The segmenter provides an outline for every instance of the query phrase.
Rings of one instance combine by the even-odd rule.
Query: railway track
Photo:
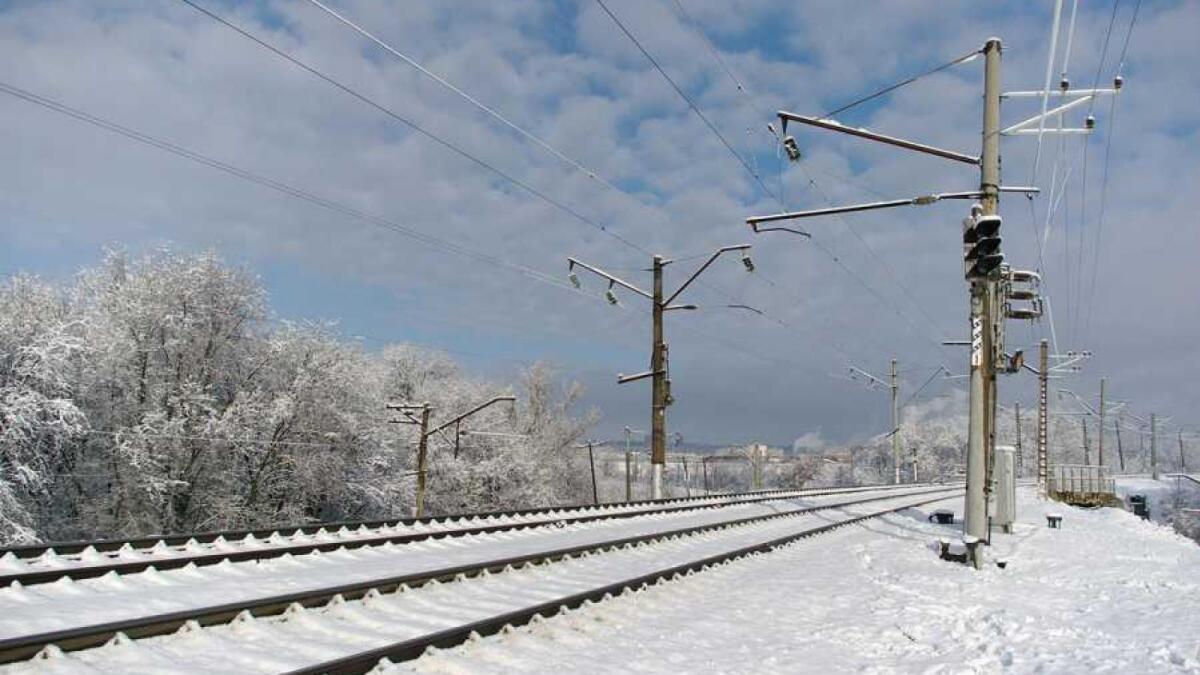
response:
[[[898,489],[895,485],[876,488],[781,490],[594,506],[537,509],[473,514],[435,518],[345,522],[314,526],[299,526],[270,530],[242,530],[144,538],[122,541],[76,542],[4,549],[0,556],[0,587],[12,585],[31,586],[67,578],[77,580],[100,577],[110,573],[131,574],[153,568],[158,571],[231,562],[238,562],[388,544],[403,544],[435,538],[467,536],[562,524],[588,522],[694,510],[719,505],[752,503],[799,496],[807,497]]]
[[[172,606],[169,594],[160,593],[153,606],[166,611],[125,612],[130,615],[114,621],[88,622],[87,599],[101,596],[99,605],[112,611],[144,588],[121,589],[129,578],[112,576],[76,585],[97,584],[94,594],[65,591],[49,599],[60,622],[63,613],[75,620],[70,627],[39,631],[49,616],[31,598],[3,597],[8,592],[30,593],[33,589],[0,590],[0,608],[19,601],[29,620],[16,636],[10,623],[0,645],[0,663],[40,656],[35,665],[52,671],[88,668],[124,672],[169,669],[171,659],[186,658],[189,669],[212,672],[242,671],[365,672],[382,659],[411,658],[430,646],[457,644],[473,632],[486,633],[626,589],[658,581],[855,522],[958,496],[961,486],[877,491],[839,496],[816,505],[797,506],[792,500],[709,507],[703,513],[647,515],[633,523],[578,523],[537,533],[510,532],[430,542],[392,549],[439,546],[432,564],[405,572],[356,578],[353,562],[336,560],[343,583],[316,583],[311,587],[277,594],[251,571],[239,574],[254,579],[255,594],[225,602]],[[196,568],[175,573],[177,584],[195,583],[209,589],[209,598],[237,595],[221,585],[222,576]],[[320,581],[330,576],[311,575],[313,559],[335,555],[310,557],[308,569],[292,557],[285,566],[306,568],[280,574],[283,588],[303,579]],[[215,641],[212,650],[195,649],[197,641]],[[458,555],[473,543],[481,555]],[[227,572],[237,565],[218,565]],[[155,574],[152,583],[168,574]]]
[[[100,539],[52,542],[29,545],[0,547],[0,556],[11,555],[20,559],[36,558],[50,551],[63,555],[79,554],[90,548],[100,552],[114,552],[126,547],[149,548],[156,546],[182,546],[190,542],[210,543],[218,539],[233,540],[250,536],[261,539],[277,535],[307,534],[344,529],[372,528],[423,523],[431,524],[480,518],[530,517],[561,512],[602,509],[652,507],[656,505],[678,504],[750,495],[764,495],[823,490],[818,487],[804,490],[776,489],[737,493],[730,493],[600,504],[585,504],[474,512],[419,518],[402,518],[328,521],[250,529],[229,529],[183,533],[150,535],[126,539]],[[900,486],[868,486],[856,488],[843,488],[848,491],[856,490],[860,491],[904,487]]]

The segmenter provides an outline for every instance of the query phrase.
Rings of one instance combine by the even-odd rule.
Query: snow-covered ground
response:
[[[990,556],[1007,560],[1007,569],[991,565],[980,571],[938,560],[931,547],[938,537],[957,536],[959,527],[926,523],[923,512],[911,511],[837,531],[766,554],[560,615],[554,618],[395,666],[396,670],[432,673],[588,672],[974,672],[1121,673],[1200,672],[1200,547],[1165,528],[1116,509],[1084,510],[1038,500],[1030,487],[1019,489],[1019,520],[1012,535],[996,534]],[[1063,529],[1046,528],[1046,513],[1063,514]]]
[[[880,511],[947,495],[945,489],[931,494],[926,491],[915,497],[886,497],[879,501],[807,513],[610,550],[593,555],[462,579],[449,583],[432,583],[395,593],[373,594],[360,601],[339,601],[311,610],[293,608],[281,616],[255,620],[244,614],[230,624],[204,628],[188,627],[172,635],[135,641],[118,638],[107,646],[1,667],[0,672],[105,673],[149,673],[184,672],[193,674],[258,673],[282,672],[441,631],[541,602],[552,602],[581,592],[686,563]],[[225,593],[220,587],[211,586],[213,596]],[[775,502],[777,510],[791,502]]]

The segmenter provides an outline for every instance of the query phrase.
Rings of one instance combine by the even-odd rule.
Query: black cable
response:
[[[355,98],[387,115],[427,138],[490,172],[581,222],[602,232],[631,248],[650,256],[649,251],[555,199],[517,178],[438,135],[354,89],[342,83],[205,8],[196,4],[191,0],[179,0],[204,15],[238,33],[278,56]]]
[[[891,85],[826,113],[821,117],[828,118],[891,92],[902,87],[966,61],[976,57],[982,50],[976,49],[953,60],[899,82]]]
[[[756,181],[766,194],[774,198],[776,197],[767,186],[757,171],[753,169],[741,154],[737,152],[723,135],[700,109],[697,105],[665,71],[658,62],[645,48],[641,43],[606,5],[603,0],[596,0],[596,2],[626,36],[686,103],[689,107]]]

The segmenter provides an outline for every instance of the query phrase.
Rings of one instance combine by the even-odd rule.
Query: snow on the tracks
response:
[[[261,619],[242,618],[231,624],[113,645],[16,665],[15,672],[97,672],[120,673],[177,672],[198,673],[277,672],[408,639],[544,601],[548,601],[841,520],[898,506],[928,497],[910,496],[781,518],[587,556],[444,583],[433,583],[398,593],[373,594],[364,600],[336,603],[324,608],[291,612],[281,617]],[[777,502],[769,507],[783,511],[786,504]]]
[[[463,530],[487,526],[537,525],[546,523],[622,516],[664,509],[681,511],[710,505],[717,506],[758,498],[752,495],[715,495],[710,497],[667,503],[646,502],[593,505],[504,514],[484,514],[442,517],[414,522],[399,522],[389,525],[349,527],[345,525],[319,529],[312,533],[276,531],[265,537],[247,533],[242,536],[218,536],[208,541],[189,540],[172,546],[161,540],[152,545],[135,547],[127,543],[116,550],[100,552],[92,545],[75,554],[60,554],[52,547],[35,557],[22,558],[11,552],[0,555],[0,574],[23,574],[46,571],[77,572],[116,563],[155,563],[234,553],[266,553],[274,549],[315,544],[353,545],[378,543],[377,539],[418,535],[450,534]],[[820,492],[811,490],[780,491],[778,499]],[[846,493],[880,488],[849,488],[836,491]]]
[[[1013,535],[996,534],[990,555],[1007,560],[1005,570],[993,565],[978,571],[938,560],[930,546],[937,538],[958,536],[960,526],[931,525],[915,512],[887,516],[702,573],[561,615],[509,633],[486,638],[395,666],[388,672],[459,673],[558,672],[962,672],[1145,673],[1200,672],[1200,547],[1168,530],[1116,509],[1085,510],[1038,501],[1030,490],[1020,490],[1020,518]],[[1064,514],[1062,530],[1047,529],[1045,513]]]
[[[184,610],[408,574],[414,574],[559,549],[592,544],[751,517],[768,515],[845,499],[843,494],[705,508],[691,511],[644,515],[627,519],[571,524],[422,541],[398,545],[391,544],[236,563],[224,562],[215,565],[109,576],[77,581],[63,580],[34,586],[0,588],[0,639]]]

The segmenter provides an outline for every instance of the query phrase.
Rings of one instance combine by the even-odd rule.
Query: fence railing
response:
[[[1052,493],[1097,494],[1115,494],[1115,480],[1108,475],[1108,468],[1095,465],[1079,465],[1059,464],[1049,466],[1048,489]]]

